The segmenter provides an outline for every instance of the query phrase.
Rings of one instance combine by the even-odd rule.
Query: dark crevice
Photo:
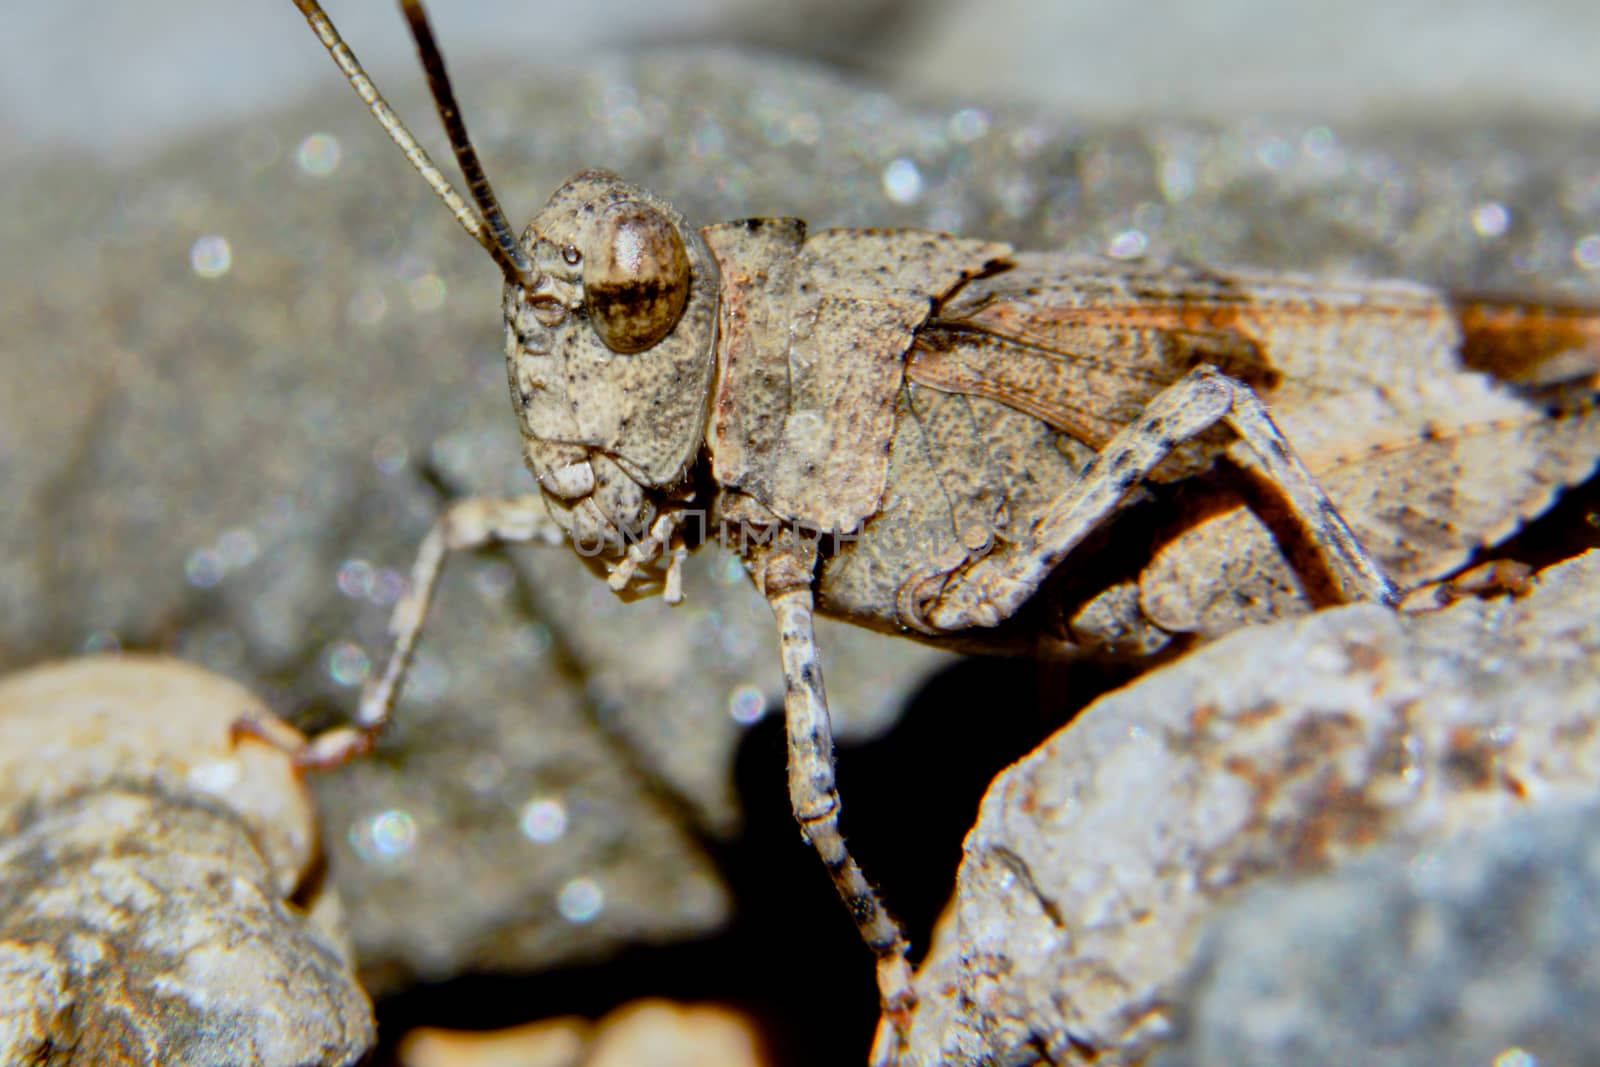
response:
[[[872,955],[857,935],[822,863],[801,839],[787,798],[785,741],[781,708],[774,708],[745,735],[734,771],[746,825],[738,840],[705,845],[726,879],[738,909],[728,929],[711,938],[660,947],[638,947],[606,961],[524,976],[471,976],[411,989],[378,1005],[383,1046],[374,1064],[393,1067],[395,1044],[409,1026],[429,1025],[472,1030],[499,1028],[569,1013],[594,1018],[639,997],[726,1003],[753,1016],[769,1043],[770,1061],[779,1067],[865,1062],[878,1016]],[[908,933],[917,957],[926,951],[934,922],[952,894],[963,837],[974,822],[982,794],[997,773],[1037,745],[1107,685],[1109,676],[1088,664],[1044,665],[1024,660],[964,660],[930,680],[911,700],[902,721],[882,739],[837,749],[843,829],[852,852]]]

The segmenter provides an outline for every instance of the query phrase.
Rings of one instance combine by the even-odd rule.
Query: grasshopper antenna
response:
[[[419,53],[438,111],[480,214],[458,193],[379,92],[316,0],[293,0],[362,101],[413,166],[453,214],[459,224],[491,255],[507,280],[532,289],[540,276],[517,242],[488,181],[458,110],[441,54],[434,39],[421,0],[400,0]]]

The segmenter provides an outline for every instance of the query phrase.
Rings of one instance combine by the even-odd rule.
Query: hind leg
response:
[[[1302,528],[1328,564],[1342,599],[1396,603],[1399,595],[1304,466],[1252,388],[1203,365],[1155,397],[1139,416],[1109,441],[1071,489],[1056,500],[1033,530],[1033,551],[989,556],[947,578],[926,582],[901,600],[906,624],[933,633],[995,625],[1012,615],[1079,543],[1119,508],[1126,498],[1176,448],[1222,421],[1235,431],[1258,458],[1263,474],[1282,496],[1292,520]]]

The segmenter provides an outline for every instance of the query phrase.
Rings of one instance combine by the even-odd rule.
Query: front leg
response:
[[[1291,516],[1327,561],[1343,601],[1369,600],[1396,605],[1399,591],[1384,575],[1307,470],[1250,386],[1203,365],[1160,393],[1134,421],[1113,437],[1082,473],[1081,480],[1054,502],[1034,527],[1031,551],[990,555],[948,578],[921,579],[900,593],[900,616],[905,623],[930,634],[997,624],[1012,615],[1066,556],[1121,505],[1131,491],[1180,445],[1224,421],[1253,451],[1265,476],[1281,495]]]
[[[815,635],[811,568],[785,555],[769,562],[762,585],[778,623],[785,682],[785,712],[790,800],[804,839],[816,850],[866,944],[877,958],[877,979],[883,1013],[871,1061],[884,1067],[900,1062],[915,1000],[907,958],[908,944],[898,923],[887,912],[848,849],[838,827],[840,800],[836,787],[831,727]]]
[[[331,729],[313,737],[294,753],[297,766],[321,769],[337,767],[371,750],[390,721],[409,669],[444,562],[452,551],[481,549],[495,542],[560,544],[565,536],[548,514],[538,494],[514,497],[470,497],[455,502],[438,518],[422,542],[412,568],[408,589],[395,605],[387,628],[394,642],[383,673],[364,687],[354,725]]]

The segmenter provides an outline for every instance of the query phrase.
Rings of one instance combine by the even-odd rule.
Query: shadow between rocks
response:
[[[594,964],[523,976],[472,975],[410,989],[378,1004],[381,1041],[374,1067],[396,1064],[395,1047],[407,1029],[425,1025],[467,1030],[494,1029],[566,1014],[594,1018],[641,996],[721,1002],[752,1016],[765,1035],[774,1067],[799,1067],[819,1063],[864,1063],[878,1016],[872,957],[861,944],[819,861],[799,837],[788,803],[781,706],[773,708],[747,732],[738,754],[734,778],[746,816],[745,831],[734,841],[705,843],[730,885],[738,906],[731,926],[714,938],[657,947],[643,946]],[[926,951],[934,922],[951,896],[963,840],[989,782],[1129,671],[1089,662],[1047,663],[1025,660],[967,659],[932,677],[911,699],[896,728],[874,742],[839,746],[837,757],[843,828],[853,852],[910,934],[915,959]]]

